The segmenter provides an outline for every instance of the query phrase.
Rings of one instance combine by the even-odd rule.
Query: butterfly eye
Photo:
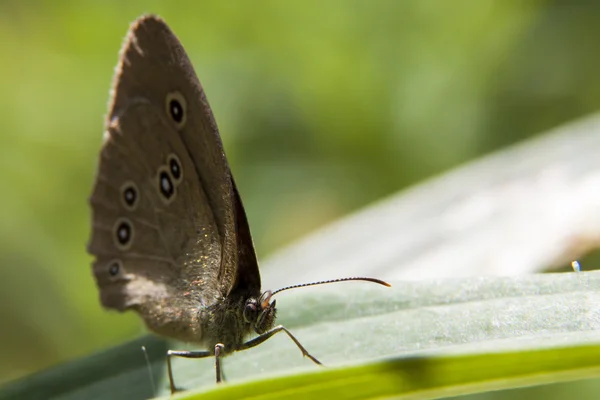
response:
[[[185,125],[187,114],[187,104],[183,96],[180,92],[172,92],[167,95],[166,100],[166,112],[169,117],[175,124],[178,129],[183,127]]]
[[[167,161],[168,169],[175,182],[178,183],[181,181],[183,173],[180,160],[179,159],[175,154],[170,154],[167,159]]]
[[[136,185],[133,182],[129,181],[123,184],[121,188],[121,199],[125,208],[129,210],[134,210],[137,205],[139,196],[138,195],[138,190]]]
[[[257,314],[257,308],[255,302],[257,300],[250,299],[246,302],[245,307],[243,313],[243,317],[246,323],[252,323],[256,320]]]
[[[115,224],[114,229],[114,234],[116,241],[116,246],[122,250],[128,249],[131,245],[133,237],[133,226],[130,221],[124,218],[120,218]]]

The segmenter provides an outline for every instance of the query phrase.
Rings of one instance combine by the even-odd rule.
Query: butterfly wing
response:
[[[192,332],[197,325],[198,307],[210,305],[227,295],[239,284],[255,285],[254,290],[260,290],[260,277],[245,215],[232,179],[212,113],[189,60],[182,46],[163,21],[149,15],[132,24],[122,49],[114,81],[95,186],[90,201],[93,212],[93,227],[88,249],[96,258],[93,268],[104,306],[121,310],[132,308],[139,312],[151,328],[159,333],[194,342],[202,332]],[[243,274],[239,275],[240,255],[246,268]]]

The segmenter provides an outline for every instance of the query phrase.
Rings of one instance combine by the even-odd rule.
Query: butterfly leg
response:
[[[168,350],[167,355],[167,360],[168,374],[171,392],[173,395],[177,390],[176,386],[175,386],[173,377],[171,361],[171,357],[175,356],[179,357],[188,358],[203,358],[208,357],[214,355],[209,351],[186,351]]]
[[[241,346],[240,350],[247,349],[251,348],[262,343],[277,333],[281,331],[285,332],[293,341],[301,351],[303,355],[311,359],[315,363],[319,365],[323,364],[319,361],[306,350],[297,339],[293,336],[291,332],[287,330],[283,325],[279,325],[264,333],[259,336],[248,341]]]
[[[215,359],[216,381],[218,383],[220,383],[223,379],[224,381],[224,376],[222,372],[221,363],[221,355],[224,351],[224,345],[218,342],[215,346],[215,352],[214,350]]]

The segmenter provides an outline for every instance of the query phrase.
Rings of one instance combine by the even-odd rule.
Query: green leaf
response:
[[[263,399],[295,399],[318,398],[369,399],[389,397],[400,399],[429,399],[476,392],[483,390],[499,389],[596,376],[600,373],[600,345],[555,348],[453,356],[436,355],[399,358],[359,366],[312,372],[221,386],[212,390],[192,392],[180,395],[177,399],[238,399],[242,398]]]
[[[333,393],[338,398],[361,398],[402,395],[422,398],[544,383],[599,375],[600,367],[600,272],[524,276],[512,278],[491,277],[415,282],[394,282],[391,289],[367,283],[347,283],[295,290],[278,295],[280,322],[290,329],[303,345],[327,367],[321,368],[302,358],[294,344],[283,334],[277,335],[258,347],[231,355],[224,360],[224,370],[229,383],[217,386],[214,382],[214,360],[175,359],[174,372],[177,385],[189,389],[203,387],[205,391],[182,393],[182,398],[218,396],[222,398],[256,397],[260,398],[289,397],[313,394],[323,398]],[[39,398],[40,393],[65,399],[78,398],[140,398],[151,396],[153,392],[139,341],[50,370],[7,386],[0,393],[0,398]],[[145,344],[149,351],[153,372],[158,381],[159,395],[168,394],[164,360],[165,343],[155,339]]]

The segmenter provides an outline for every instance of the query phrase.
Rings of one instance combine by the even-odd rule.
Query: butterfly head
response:
[[[246,301],[243,315],[246,322],[252,325],[253,328],[257,334],[261,334],[269,330],[274,326],[276,315],[276,300],[271,301],[273,294],[271,291],[265,291],[258,299],[253,297]]]

